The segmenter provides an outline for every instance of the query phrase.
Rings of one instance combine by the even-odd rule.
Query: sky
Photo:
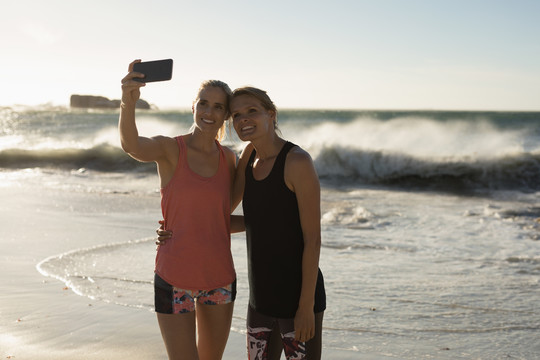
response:
[[[71,94],[99,95],[114,99],[121,98],[121,80],[127,73],[127,66],[134,58],[146,61],[167,58],[175,60],[172,81],[148,84],[142,91],[141,97],[161,109],[190,108],[200,82],[209,79],[226,81],[233,88],[249,85],[265,89],[279,108],[361,109],[507,110],[540,111],[540,1],[534,0],[335,0],[331,1],[277,0],[265,1],[243,0],[130,0],[69,0],[0,0],[0,106],[49,104],[68,105]]]

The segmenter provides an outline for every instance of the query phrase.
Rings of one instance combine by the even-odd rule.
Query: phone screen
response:
[[[165,59],[160,60],[136,63],[133,66],[133,70],[141,73],[146,76],[143,78],[134,78],[133,80],[146,83],[151,82],[171,80],[172,76],[173,59]]]

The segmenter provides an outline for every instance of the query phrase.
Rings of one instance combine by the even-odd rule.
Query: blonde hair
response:
[[[248,86],[244,86],[246,87],[241,87],[234,90],[231,95],[230,100],[234,99],[236,97],[243,95],[248,95],[253,97],[258,100],[265,109],[269,111],[273,111],[275,114],[274,123],[274,129],[279,131],[277,124],[277,118],[278,112],[277,108],[273,102],[268,95],[266,91],[254,87]]]
[[[230,118],[230,109],[229,105],[232,94],[232,90],[230,88],[225,82],[218,80],[207,80],[202,82],[199,88],[195,99],[193,103],[197,102],[200,98],[201,92],[209,87],[215,87],[223,90],[226,96],[226,100],[224,105],[226,108],[226,115],[225,120],[222,127],[218,131],[215,139],[221,142],[225,137],[226,133],[226,128],[229,122]],[[195,125],[194,123],[189,131],[193,131]]]

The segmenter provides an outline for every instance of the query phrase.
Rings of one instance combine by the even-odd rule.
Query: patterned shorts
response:
[[[227,286],[211,290],[189,290],[177,288],[168,283],[155,273],[154,283],[155,303],[155,311],[159,313],[168,314],[179,314],[191,312],[195,310],[195,301],[202,304],[211,305],[215,305],[228,304],[236,300],[236,280]]]

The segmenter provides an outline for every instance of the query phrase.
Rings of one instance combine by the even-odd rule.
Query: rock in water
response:
[[[104,109],[119,108],[121,100],[111,100],[107,98],[102,96],[84,95],[71,95],[70,102],[70,107],[75,108],[93,108]],[[139,99],[136,104],[136,108],[141,109],[151,109],[150,104],[146,101],[142,99]]]

